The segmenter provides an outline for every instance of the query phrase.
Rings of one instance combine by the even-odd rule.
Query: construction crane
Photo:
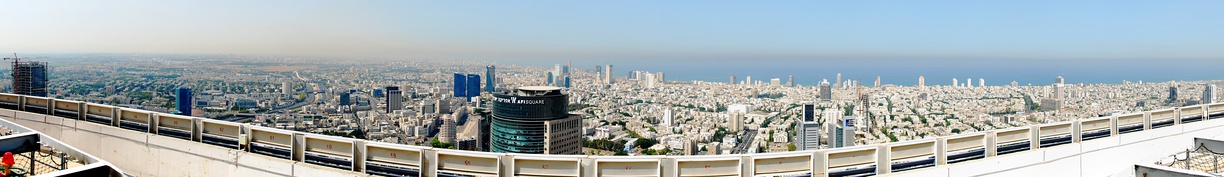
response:
[[[24,59],[44,58],[47,58],[45,57],[40,57],[28,58],[30,57],[22,58],[18,57],[16,53],[13,53],[13,57],[11,58],[2,58],[5,60],[14,60],[13,62],[13,66],[16,66],[19,62],[19,60]]]
[[[20,60],[25,59],[34,59],[29,57],[25,58],[18,57],[16,53],[14,53],[12,58],[4,58],[4,60],[13,60],[11,74],[14,93],[41,96],[46,96],[45,92],[46,90],[46,67],[45,63],[27,61],[25,64],[21,63]],[[27,65],[32,68],[24,70],[20,69],[23,65]],[[44,57],[33,57],[36,58],[46,58]]]

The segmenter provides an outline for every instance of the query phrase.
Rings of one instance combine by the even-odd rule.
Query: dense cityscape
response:
[[[75,100],[323,134],[360,138],[375,141],[477,151],[518,152],[490,147],[490,122],[498,94],[521,92],[520,88],[555,89],[568,96],[565,111],[581,120],[569,130],[581,135],[582,151],[561,152],[536,149],[533,153],[607,155],[679,155],[736,154],[808,150],[885,143],[1104,116],[1215,102],[1215,81],[1124,81],[1120,84],[1081,84],[1070,78],[1050,78],[1048,83],[1021,83],[980,78],[917,78],[919,85],[894,85],[877,77],[873,82],[847,79],[855,76],[828,78],[816,85],[797,85],[793,80],[798,74],[783,78],[756,78],[732,75],[724,82],[667,80],[664,71],[620,71],[609,65],[574,67],[562,62],[550,67],[474,62],[416,61],[361,61],[225,55],[58,55],[40,60],[49,64],[47,97]],[[954,85],[924,85],[926,79],[950,79]]]
[[[1224,176],[1224,102],[1217,86],[1224,84],[1224,22],[1224,1],[854,1],[479,1],[152,1],[148,0],[86,1],[4,1],[0,16],[0,65],[0,176],[200,176],[589,177],[663,177],[1072,176],[1149,177]]]

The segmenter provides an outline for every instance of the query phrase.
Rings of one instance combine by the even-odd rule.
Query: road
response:
[[[733,148],[731,153],[734,154],[742,154],[746,152],[750,146],[750,145],[754,143],[753,140],[757,133],[757,131],[755,130],[745,130],[744,133],[742,140],[747,141],[745,142],[738,142],[738,144]]]

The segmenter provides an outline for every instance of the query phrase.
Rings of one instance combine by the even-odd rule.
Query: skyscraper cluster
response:
[[[454,73],[453,88],[453,96],[457,98],[463,97],[467,100],[471,100],[472,97],[479,97],[481,92],[480,86],[481,84],[480,76],[476,74],[468,74]]]
[[[546,85],[553,86],[569,88],[571,86],[572,80],[569,68],[571,67],[567,61],[566,65],[555,64],[554,69],[547,74],[547,80]]]

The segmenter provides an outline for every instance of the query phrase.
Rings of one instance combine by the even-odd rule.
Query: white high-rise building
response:
[[[605,84],[612,84],[613,67],[614,66],[609,64],[605,66],[604,74],[604,80]]]
[[[1215,91],[1216,89],[1216,85],[1214,84],[1209,84],[1205,86],[1205,87],[1202,100],[1202,104],[1208,104],[1215,103],[1216,97]]]
[[[641,72],[640,82],[641,82],[648,88],[654,88],[655,86],[656,81],[656,77],[653,73],[647,72]]]
[[[921,75],[918,79],[918,86],[920,87],[924,87],[925,85],[925,78],[922,76]]]
[[[959,86],[959,81],[955,78],[953,78],[952,81],[952,86],[955,87],[959,87],[960,85]]]
[[[438,138],[439,142],[448,143],[455,143],[457,131],[456,117],[448,114],[442,116],[441,121],[443,122],[439,128]]]
[[[981,87],[985,87],[986,85],[984,79],[985,78],[979,78],[979,86]]]
[[[966,81],[965,87],[973,87],[973,79],[971,78],[967,78]]]
[[[746,76],[745,83],[747,85],[752,85],[753,83],[752,84],[752,80],[751,76]]]
[[[842,86],[842,80],[841,80],[842,78],[841,73],[837,73],[836,78],[836,83],[834,85],[835,87],[839,87]]]
[[[670,108],[663,108],[663,115],[661,118],[661,123],[666,127],[670,127],[675,126],[674,121],[674,117],[673,110]]]
[[[781,86],[782,83],[781,82],[780,78],[772,78],[770,81],[770,85],[773,86]]]
[[[285,96],[282,98],[292,98],[293,92],[292,87],[290,83],[286,81],[287,82],[282,82],[282,94]]]

